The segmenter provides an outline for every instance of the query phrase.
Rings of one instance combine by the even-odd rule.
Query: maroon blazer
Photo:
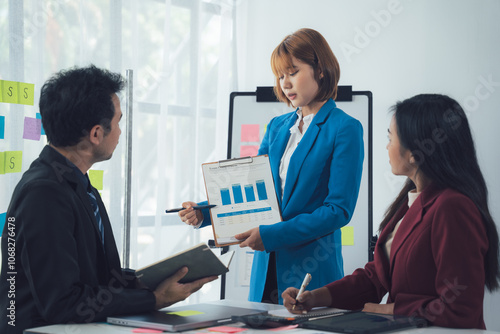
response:
[[[407,205],[403,205],[381,233],[375,249],[374,260],[343,279],[327,285],[334,303],[330,306],[345,309],[362,309],[366,302],[379,303],[388,291],[388,303],[394,303],[394,314],[425,317],[432,325],[445,327],[486,329],[483,318],[483,303],[485,280],[484,264],[488,243],[485,227],[478,209],[469,198],[451,189],[439,189],[431,185],[424,190],[409,209]],[[405,216],[394,238],[388,261],[384,248],[388,235],[403,216]]]

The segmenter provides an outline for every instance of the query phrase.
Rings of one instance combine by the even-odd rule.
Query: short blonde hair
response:
[[[276,78],[276,82],[274,87],[274,91],[278,99],[290,106],[291,103],[287,97],[282,91],[280,85],[280,76],[284,73],[289,72],[292,67],[292,57],[312,66],[315,74],[315,78],[318,83],[319,89],[314,101],[324,101],[330,98],[335,99],[337,94],[337,88],[340,75],[340,66],[333,52],[324,37],[318,32],[312,29],[303,28],[285,37],[281,43],[275,48],[271,56],[271,64],[272,70]],[[324,75],[320,79],[320,73]]]

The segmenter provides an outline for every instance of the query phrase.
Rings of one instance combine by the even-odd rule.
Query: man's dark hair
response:
[[[101,124],[107,132],[111,129],[110,124],[115,112],[112,100],[112,95],[121,91],[125,84],[124,78],[119,74],[91,65],[87,67],[62,70],[46,81],[41,90],[39,105],[43,126],[49,143],[57,147],[73,146],[80,142],[81,138],[88,134],[95,125]]]

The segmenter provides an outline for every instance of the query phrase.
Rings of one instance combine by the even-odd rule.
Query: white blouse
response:
[[[291,134],[286,148],[281,160],[279,173],[281,181],[281,185],[282,195],[283,196],[287,173],[291,157],[293,154],[300,141],[306,132],[315,114],[311,114],[304,117],[302,117],[302,112],[299,108],[296,113],[297,113],[298,117],[295,124],[289,129]],[[299,126],[301,120],[303,120],[302,131],[300,131]]]
[[[385,249],[387,257],[389,260],[392,245],[394,237],[404,217],[396,224],[396,225],[393,230],[388,236],[387,240],[385,244]],[[410,208],[412,204],[413,204],[420,194],[420,191],[419,193],[415,192],[415,188],[414,190],[411,190],[408,194],[408,207]]]

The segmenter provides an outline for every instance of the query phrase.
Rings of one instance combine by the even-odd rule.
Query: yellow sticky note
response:
[[[5,173],[14,173],[21,172],[22,168],[22,151],[6,151],[5,154]]]
[[[5,174],[5,152],[0,152],[0,174]]]
[[[18,102],[18,83],[13,81],[11,81],[1,80],[0,83],[2,87],[2,102],[8,103],[12,103],[17,104]]]
[[[89,170],[88,173],[89,178],[92,185],[94,187],[99,190],[103,190],[103,175],[104,171],[102,170]]]
[[[19,87],[18,94],[18,102],[19,104],[28,105],[34,105],[34,84],[20,82],[18,86]]]
[[[345,246],[354,246],[354,228],[351,226],[345,226],[341,228],[342,235],[341,240],[342,245]]]
[[[204,312],[197,311],[193,310],[184,310],[186,311],[170,312],[165,313],[167,314],[178,315],[178,316],[187,317],[195,315],[204,314]]]

